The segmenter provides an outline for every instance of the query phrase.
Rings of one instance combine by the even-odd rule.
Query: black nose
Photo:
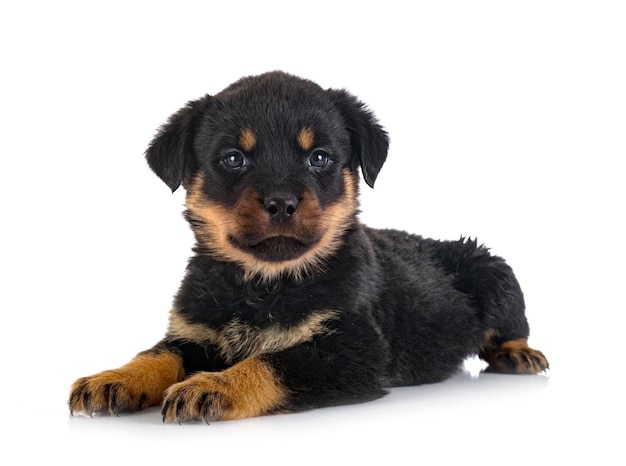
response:
[[[294,217],[296,213],[298,205],[298,200],[295,196],[287,194],[274,194],[265,198],[265,206],[266,210],[269,214],[271,219],[279,221],[287,221]]]

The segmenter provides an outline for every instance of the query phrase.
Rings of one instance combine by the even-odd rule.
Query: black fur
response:
[[[241,79],[220,93],[194,101],[172,116],[150,145],[146,154],[150,167],[174,191],[182,184],[188,191],[187,217],[199,241],[173,305],[171,329],[153,351],[180,355],[185,375],[223,371],[252,356],[270,368],[288,395],[269,410],[297,410],[380,397],[386,387],[439,382],[454,374],[468,355],[480,354],[499,372],[537,373],[549,367],[542,354],[524,345],[529,332],[521,289],[510,267],[474,240],[438,241],[394,230],[374,230],[359,223],[356,185],[359,169],[368,185],[373,186],[387,155],[388,137],[366,106],[344,90],[324,90],[312,82],[279,72]],[[331,228],[332,238],[326,251],[322,230]],[[310,250],[314,259],[297,262]],[[167,399],[165,413],[177,400]],[[330,216],[344,216],[338,226]],[[276,199],[283,211],[270,206]],[[208,419],[207,409],[196,417]]]

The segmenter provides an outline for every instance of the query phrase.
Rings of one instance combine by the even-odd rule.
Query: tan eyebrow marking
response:
[[[257,142],[256,137],[253,132],[249,129],[242,129],[240,133],[239,139],[239,143],[242,149],[246,151],[250,151],[253,150]]]
[[[314,133],[312,129],[308,127],[305,127],[300,130],[297,137],[297,141],[299,145],[302,149],[306,151],[310,150],[313,146],[314,142]]]

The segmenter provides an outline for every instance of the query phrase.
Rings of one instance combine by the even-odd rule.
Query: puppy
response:
[[[343,90],[325,90],[314,83],[282,72],[273,72],[237,81],[218,94],[192,101],[169,118],[146,150],[148,165],[174,191],[182,185],[186,191],[186,216],[197,242],[170,314],[169,326],[164,339],[120,368],[76,380],[69,396],[69,412],[88,414],[131,412],[161,404],[164,422],[228,420],[368,400],[381,396],[387,387],[439,382],[456,373],[467,355],[478,354],[495,373],[538,374],[549,368],[544,354],[527,346],[529,332],[521,289],[509,265],[472,240],[437,241],[399,231],[370,229],[358,221],[359,172],[372,188],[387,155],[388,137],[371,112],[355,97]]]

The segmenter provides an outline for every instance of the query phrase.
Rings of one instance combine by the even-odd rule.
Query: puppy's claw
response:
[[[207,402],[209,395],[209,393],[204,393],[198,401],[197,406],[197,411],[201,413],[201,417],[207,425],[210,425],[209,402],[208,404]]]
[[[164,423],[168,421],[167,416],[168,418],[168,412],[170,409],[172,402],[170,399],[168,399],[164,402],[161,413],[162,415],[162,419]]]
[[[83,399],[82,401],[84,408],[85,412],[91,417],[93,417],[92,413],[91,402],[91,397],[89,392],[85,392],[83,395]]]
[[[185,400],[182,398],[180,398],[177,403],[176,406],[176,418],[179,424],[182,424],[183,412],[185,405]]]

